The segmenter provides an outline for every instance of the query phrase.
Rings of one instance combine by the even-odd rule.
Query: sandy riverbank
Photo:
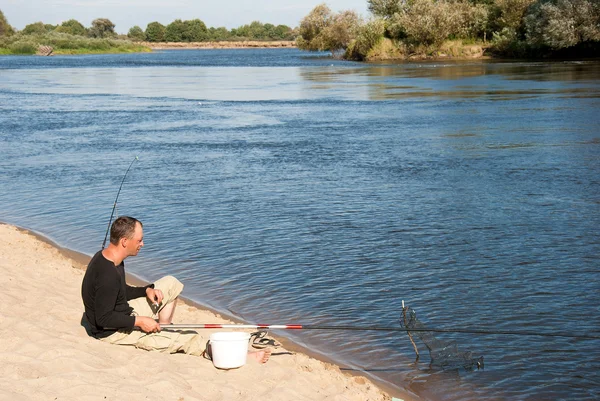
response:
[[[295,41],[230,41],[232,42],[223,41],[219,42],[140,42],[138,43],[154,50],[169,49],[224,49],[247,48],[291,48],[296,47]]]
[[[319,361],[306,355],[281,348],[275,349],[270,361],[264,365],[250,362],[241,368],[227,371],[215,369],[209,360],[183,354],[171,355],[140,350],[132,347],[109,345],[89,337],[80,323],[83,310],[80,294],[85,262],[16,227],[0,224],[0,316],[0,336],[3,345],[0,351],[0,399],[21,400],[139,400],[154,399],[180,401],[187,400],[322,400],[375,401],[392,399],[365,377],[343,374],[337,366]],[[174,323],[228,322],[214,313],[180,302]]]

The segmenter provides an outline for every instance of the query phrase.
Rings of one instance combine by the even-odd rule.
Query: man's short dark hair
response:
[[[126,216],[121,216],[114,221],[111,227],[110,234],[110,243],[117,245],[122,238],[132,238],[135,231],[136,223],[139,223],[143,228],[143,224],[138,220],[132,217]]]

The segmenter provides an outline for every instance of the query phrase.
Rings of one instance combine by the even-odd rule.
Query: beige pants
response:
[[[119,331],[100,340],[113,344],[124,345],[130,345],[147,350],[155,350],[172,353],[183,352],[189,354],[201,356],[206,347],[207,340],[194,331],[168,331],[168,325],[162,325],[162,332],[154,333],[145,333],[140,330],[136,330],[129,332]],[[175,278],[171,276],[167,276],[160,279],[155,282],[155,289],[160,289],[163,293],[164,297],[161,306],[158,310],[154,309],[148,299],[144,297],[134,299],[127,302],[134,310],[132,314],[138,316],[144,316],[158,318],[158,312],[168,304],[176,301],[183,288],[183,284]]]

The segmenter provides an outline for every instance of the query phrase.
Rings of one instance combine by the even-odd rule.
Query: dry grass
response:
[[[470,59],[479,58],[484,55],[484,48],[482,44],[474,43],[465,44],[460,40],[450,40],[443,42],[440,46],[432,45],[417,45],[409,46],[400,41],[398,42],[385,38],[376,44],[368,53],[366,57],[366,61],[395,60],[415,60],[438,59]]]

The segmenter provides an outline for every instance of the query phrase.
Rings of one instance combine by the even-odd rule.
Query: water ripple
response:
[[[43,232],[60,244],[92,255],[101,244],[116,192],[128,164],[136,154],[141,159],[130,172],[121,193],[118,214],[131,214],[144,221],[146,246],[138,258],[126,261],[129,270],[151,281],[169,272],[185,282],[185,296],[251,322],[334,325],[397,326],[403,299],[416,309],[420,319],[432,327],[596,333],[600,327],[599,306],[600,149],[598,145],[598,64],[465,62],[361,65],[305,56],[296,51],[258,51],[242,65],[237,52],[165,52],[153,55],[0,59],[0,180],[0,219]],[[338,361],[344,369],[363,372],[418,394],[423,399],[450,400],[485,399],[598,399],[599,342],[516,336],[439,335],[486,359],[486,371],[440,371],[432,368],[423,346],[421,359],[415,363],[413,347],[402,333],[306,331],[282,334]]]

